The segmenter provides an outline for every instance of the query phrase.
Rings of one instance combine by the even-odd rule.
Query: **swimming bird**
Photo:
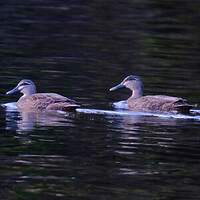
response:
[[[15,88],[11,90],[6,93],[8,95],[13,94],[17,92],[23,93],[23,97],[22,95],[17,102],[17,107],[22,110],[36,111],[55,110],[68,111],[72,111],[76,109],[78,107],[80,107],[75,101],[61,95],[54,93],[36,93],[36,87],[33,81],[26,79],[24,79],[19,82]]]
[[[127,101],[129,109],[134,111],[149,112],[160,112],[181,113],[189,113],[189,112],[192,107],[187,101],[187,100],[182,98],[170,96],[162,95],[151,95],[143,96],[143,84],[141,79],[139,76],[131,75],[125,78],[121,83],[111,88],[110,87],[110,91],[113,91],[117,89],[125,87],[126,88],[130,89],[132,92],[131,98],[130,96]]]

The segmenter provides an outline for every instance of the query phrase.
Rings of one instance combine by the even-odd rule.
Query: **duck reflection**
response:
[[[74,115],[74,113],[68,113],[60,111],[56,112],[48,112],[31,112],[18,109],[14,107],[14,103],[10,103],[8,106],[8,104],[4,105],[5,109],[6,127],[7,130],[15,130],[19,132],[22,131],[31,131],[37,127],[38,126],[72,126],[72,121],[70,117],[68,117]]]
[[[115,118],[117,120],[112,124],[115,126],[119,128],[125,132],[130,131],[128,130],[133,131],[133,130],[137,132],[137,130],[142,131],[140,130],[147,126],[157,126],[155,127],[164,126],[174,126],[182,122],[181,121],[181,120],[176,119],[168,117],[168,118],[151,115],[142,115],[142,113],[136,113],[133,115],[126,115]]]

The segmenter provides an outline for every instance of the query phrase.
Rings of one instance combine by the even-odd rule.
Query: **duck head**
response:
[[[23,80],[21,80],[16,87],[6,93],[8,95],[9,95],[19,92],[23,94],[24,96],[28,96],[33,94],[36,93],[36,89],[35,85],[31,80],[25,79]]]
[[[141,78],[138,76],[132,75],[127,76],[120,84],[119,84],[111,88],[110,87],[110,91],[112,91],[116,90],[120,88],[125,88],[123,87],[130,89],[132,92],[132,97],[133,97],[137,98],[142,96],[143,94],[143,84]]]

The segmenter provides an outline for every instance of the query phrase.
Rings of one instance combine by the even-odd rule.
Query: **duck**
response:
[[[132,95],[127,99],[128,109],[133,110],[131,111],[146,112],[158,112],[179,113],[186,114],[190,113],[190,110],[193,106],[189,104],[187,100],[186,99],[172,96],[162,95],[151,95],[143,96],[143,84],[142,80],[140,76],[134,75],[130,75],[125,78],[124,78],[122,82],[115,86],[109,89],[112,91],[116,90],[120,88],[127,88],[132,91]]]
[[[32,81],[28,79],[23,79],[18,83],[16,87],[6,93],[6,95],[9,95],[13,94],[18,93],[18,92],[23,94],[19,99],[16,104],[19,109],[24,111],[28,110],[29,111],[56,111],[74,111],[76,108],[81,107],[75,101],[64,96],[60,95],[56,93],[37,93],[36,91],[36,87],[33,81]]]

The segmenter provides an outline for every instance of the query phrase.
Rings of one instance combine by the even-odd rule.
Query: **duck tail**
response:
[[[183,104],[185,105],[178,105],[176,106],[176,110],[179,112],[177,113],[188,114],[190,113],[190,108],[191,110],[194,106],[187,104]]]
[[[71,104],[73,105],[69,105],[65,107],[63,107],[63,111],[70,112],[75,111],[77,107],[78,109],[80,106],[81,105],[73,104],[75,105]]]

